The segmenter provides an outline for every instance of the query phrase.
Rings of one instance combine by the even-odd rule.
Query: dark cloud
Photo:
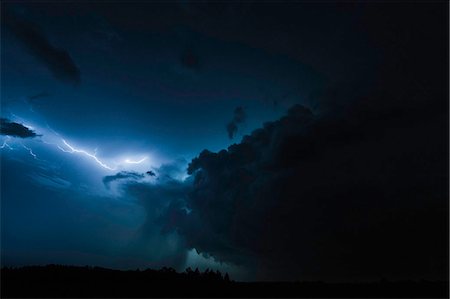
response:
[[[36,24],[23,20],[14,14],[11,10],[8,10],[3,13],[5,23],[8,27],[30,52],[33,56],[46,65],[55,78],[64,82],[76,85],[80,83],[81,78],[79,69],[68,52],[52,45],[48,39],[39,29]]]
[[[246,121],[246,113],[244,107],[240,106],[235,108],[233,118],[227,125],[226,127],[228,134],[229,138],[231,139],[234,137],[238,130],[238,126]]]
[[[446,40],[445,33],[436,25],[444,19],[437,6],[426,11],[426,21],[435,24],[424,31],[422,23],[412,21],[423,17],[422,9],[414,8],[414,13],[408,12],[407,23],[398,17],[405,9],[399,6],[385,14],[385,7],[363,16],[361,20],[371,19],[373,26],[363,29],[369,32],[376,52],[375,68],[359,59],[333,59],[346,67],[331,65],[327,74],[335,74],[333,80],[342,83],[349,79],[362,80],[365,84],[335,84],[314,94],[309,106],[293,106],[285,117],[266,124],[227,149],[216,153],[205,150],[189,164],[188,171],[191,176],[188,181],[167,180],[161,185],[133,184],[128,191],[139,197],[150,213],[146,229],[154,229],[156,222],[164,234],[177,233],[187,248],[194,248],[219,260],[243,266],[258,274],[250,279],[362,280],[367,279],[448,279],[448,79],[448,64],[443,63],[448,48],[441,42]],[[315,57],[325,69],[332,58],[365,54],[365,51],[341,51],[343,55],[336,55],[336,47],[318,47],[328,52]],[[227,128],[230,138],[236,134],[241,117],[236,113]],[[309,32],[309,26],[291,26],[294,34],[301,28]],[[310,37],[327,43],[328,39],[314,33]],[[286,49],[299,52],[286,42]],[[348,63],[362,67],[357,72]],[[317,43],[313,43],[311,54],[317,50]],[[262,42],[271,41],[263,33]],[[279,34],[279,27],[273,26],[275,34]],[[277,24],[280,18],[275,18],[273,24]],[[281,96],[272,101],[284,100]],[[360,38],[352,37],[359,44]],[[295,11],[291,15],[298,19]],[[306,45],[300,38],[299,44]]]
[[[444,279],[446,275],[448,232],[446,212],[448,208],[446,133],[445,96],[436,94],[432,101],[412,100],[407,93],[400,101],[398,92],[381,92],[352,103],[352,108],[330,109],[317,116],[304,106],[294,106],[280,120],[266,124],[227,149],[216,153],[205,150],[189,164],[188,171],[193,177],[192,190],[185,197],[169,207],[165,218],[167,230],[175,230],[185,237],[187,246],[209,254],[220,260],[242,265],[254,269],[260,279],[377,279],[384,277],[395,279]],[[181,206],[185,206],[192,212],[188,213]]]
[[[29,138],[39,136],[41,136],[37,134],[32,130],[21,124],[15,122],[11,122],[11,121],[5,118],[1,118],[0,121],[0,131],[1,135],[6,135],[14,137],[25,138]]]
[[[108,189],[112,182],[119,180],[131,179],[136,180],[140,179],[144,177],[144,174],[138,173],[137,172],[121,171],[114,175],[109,176],[105,176],[103,179],[103,183]]]

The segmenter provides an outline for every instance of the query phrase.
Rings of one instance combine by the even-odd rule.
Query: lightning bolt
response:
[[[7,148],[10,150],[14,150],[13,149],[5,140],[4,142],[0,147],[2,149],[6,147]]]
[[[77,149],[72,146],[63,139],[62,140],[62,141],[67,148],[69,148],[69,150],[67,150],[63,148],[58,145],[58,148],[62,151],[68,153],[80,153],[89,157],[95,161],[98,164],[104,168],[110,170],[114,170],[117,168],[112,168],[101,161],[97,158],[96,153],[94,154],[89,153],[84,150]]]
[[[148,159],[146,158],[148,157],[145,157],[141,159],[136,161],[130,159],[126,159],[125,162],[125,163],[134,164],[139,164]]]
[[[92,160],[100,166],[105,169],[113,171],[122,166],[123,165],[115,162],[106,162],[98,157],[98,149],[88,151],[82,148],[79,148],[73,145],[68,142],[57,132],[46,122],[46,126],[49,131],[45,131],[44,135],[51,139],[48,139],[45,137],[39,139],[38,141],[43,143],[54,147],[65,153],[76,154],[80,154],[85,156]],[[140,159],[136,159],[128,158],[122,161],[126,164],[141,164],[149,158],[145,156]],[[3,140],[3,144],[0,144],[0,149],[6,148],[10,150],[16,149],[15,147],[13,148],[10,144],[15,144],[15,142],[10,143],[10,136],[4,136],[7,138]],[[43,161],[34,153],[33,149],[27,146],[19,141],[19,146],[23,147],[35,160],[39,160]],[[11,113],[11,116],[21,121],[23,125],[30,129],[35,129],[33,126],[26,124],[25,120],[13,113]]]
[[[13,150],[13,149],[6,141],[5,139],[3,143],[0,147],[0,149],[4,149],[5,147],[9,149],[9,150]],[[7,139],[9,140],[11,137],[7,135],[6,138]]]
[[[22,145],[25,149],[29,151],[30,155],[34,157],[33,158],[37,160],[38,159],[36,155],[36,154],[33,153],[32,149],[28,147],[23,144]]]
[[[52,131],[52,133],[58,136],[60,136],[59,133],[55,131],[55,130],[50,127],[48,123],[46,123],[46,127],[50,130]]]

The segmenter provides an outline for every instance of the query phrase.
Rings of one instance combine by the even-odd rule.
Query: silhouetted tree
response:
[[[68,297],[73,298],[97,298],[108,297],[121,298],[164,297],[173,298],[186,296],[191,297],[219,297],[225,295],[231,297],[275,297],[279,295],[299,295],[293,297],[364,297],[369,296],[399,298],[448,298],[448,281],[409,281],[361,283],[329,284],[320,281],[306,282],[282,282],[274,284],[260,283],[237,283],[231,281],[228,272],[223,275],[218,271],[208,269],[201,273],[197,268],[194,272],[190,267],[183,273],[178,273],[172,268],[165,267],[160,270],[147,269],[143,271],[125,271],[115,270],[98,267],[81,267],[54,265],[42,267],[36,266],[19,268],[13,267],[5,267],[1,269],[1,297],[52,298]],[[113,280],[122,283],[110,283]]]

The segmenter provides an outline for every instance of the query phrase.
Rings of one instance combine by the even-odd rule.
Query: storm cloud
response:
[[[25,138],[30,138],[38,136],[40,136],[34,132],[34,131],[19,123],[13,122],[12,122],[8,119],[4,118],[0,118],[0,134],[2,135],[6,135],[14,137]]]
[[[188,249],[184,238],[180,236],[179,232],[173,229],[173,225],[179,224],[179,217],[183,217],[186,212],[185,198],[191,189],[191,179],[184,181],[172,178],[185,171],[182,161],[176,161],[169,164],[164,164],[154,170],[158,175],[156,181],[143,183],[136,180],[130,180],[123,185],[126,195],[136,200],[146,211],[146,219],[137,233],[134,242],[131,246],[134,250],[146,258],[148,266],[153,268],[168,267],[172,267],[182,272],[186,267],[186,261]]]
[[[4,20],[6,25],[29,51],[32,55],[46,66],[55,78],[63,82],[75,85],[80,84],[81,79],[80,70],[70,55],[66,50],[54,46],[39,28],[33,23],[20,18],[10,10],[4,11]]]
[[[205,150],[189,164],[188,173],[193,177],[192,188],[187,195],[169,207],[164,216],[166,231],[176,231],[186,239],[187,246],[209,254],[219,260],[245,266],[254,270],[259,279],[362,279],[380,279],[380,275],[394,279],[426,277],[430,279],[445,278],[447,225],[447,187],[445,140],[446,127],[440,105],[444,103],[438,99],[424,108],[422,101],[409,102],[408,109],[402,109],[403,101],[394,101],[384,94],[376,94],[357,103],[349,110],[335,109],[319,116],[306,107],[299,105],[292,107],[284,117],[274,122],[269,122],[227,149],[216,153]]]
[[[447,5],[323,5],[189,4],[189,12],[175,10],[173,5],[147,3],[95,5],[81,2],[66,5],[13,3],[3,5],[2,99],[5,117],[17,122],[14,130],[2,123],[2,224],[1,260],[7,266],[54,263],[104,266],[124,269],[172,267],[183,271],[189,262],[201,258],[245,270],[239,280],[343,280],[348,281],[412,279],[448,280],[448,31],[441,28],[448,18]],[[41,134],[46,138],[16,138],[3,136],[8,129],[23,137]],[[105,41],[103,30],[119,34],[120,41]],[[79,66],[90,83],[81,88],[70,88],[81,81]],[[182,156],[190,160],[157,167]],[[53,105],[45,105],[47,95],[38,91],[50,91]],[[106,169],[116,164],[118,171]]]

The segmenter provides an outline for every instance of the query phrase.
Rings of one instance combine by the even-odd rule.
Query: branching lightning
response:
[[[72,146],[63,139],[62,140],[62,141],[67,148],[69,148],[69,150],[67,150],[63,148],[58,145],[58,148],[62,151],[68,153],[80,153],[85,155],[93,159],[97,163],[104,168],[110,170],[114,170],[117,168],[113,168],[107,165],[101,161],[97,158],[96,153],[94,154],[89,153],[84,150],[77,149]]]
[[[14,150],[13,149],[5,140],[2,145],[0,147],[2,149],[6,147],[7,148],[10,150]]]
[[[20,141],[20,145],[29,152],[29,153],[34,159],[39,160],[37,157],[37,156],[33,151],[32,149],[26,146],[21,142]],[[3,143],[0,147],[0,149],[2,149],[6,148],[10,150],[13,150],[14,148],[8,144],[6,140],[5,139]],[[6,137],[8,140],[12,138],[10,136],[6,136]]]
[[[8,148],[9,150],[13,150],[13,149],[6,141],[5,139],[3,143],[0,147],[0,149]],[[7,139],[9,140],[11,137],[7,135],[6,138]]]
[[[88,151],[82,148],[79,148],[69,143],[57,132],[46,123],[46,129],[37,127],[35,128],[32,125],[26,124],[26,120],[18,116],[11,112],[11,116],[20,120],[23,125],[30,129],[36,129],[44,133],[38,136],[41,137],[35,140],[56,148],[65,153],[76,154],[80,154],[85,156],[92,160],[100,166],[105,169],[113,171],[119,168],[128,167],[124,164],[129,164],[128,169],[132,165],[143,164],[144,161],[148,161],[149,157],[147,156],[142,156],[137,159],[132,157],[127,157],[119,163],[116,161],[105,160],[98,157],[98,149]],[[45,161],[40,159],[40,155],[35,153],[32,147],[27,146],[18,139],[13,139],[9,136],[3,136],[6,137],[0,144],[0,149],[16,150],[15,143],[18,147],[22,147],[36,160]]]

